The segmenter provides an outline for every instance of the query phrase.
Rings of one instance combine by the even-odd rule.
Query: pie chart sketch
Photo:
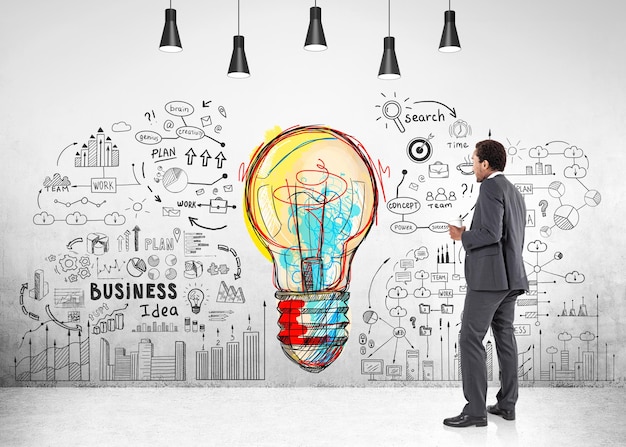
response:
[[[378,314],[374,311],[369,310],[363,313],[363,319],[366,324],[372,325],[378,321]]]
[[[178,193],[183,191],[187,186],[188,182],[188,178],[187,174],[183,169],[176,167],[169,168],[164,174],[162,181],[163,185],[167,191],[174,193]]]
[[[579,213],[573,206],[569,205],[563,205],[556,210],[554,216],[554,221],[556,226],[561,229],[566,230],[571,230],[578,224],[579,220]]]
[[[563,183],[559,181],[554,181],[549,185],[548,190],[550,195],[555,198],[559,198],[563,196],[565,193],[565,187]]]
[[[589,206],[594,207],[599,205],[601,201],[601,197],[600,193],[596,190],[590,190],[585,193],[584,199],[585,203]]]
[[[134,277],[139,277],[145,273],[147,269],[146,263],[143,259],[136,257],[132,257],[127,263],[126,267],[129,274]]]

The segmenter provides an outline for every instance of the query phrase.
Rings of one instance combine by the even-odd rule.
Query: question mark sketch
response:
[[[548,202],[545,200],[541,200],[539,203],[539,204],[542,214],[543,217],[546,217],[546,210],[548,206]]]
[[[466,183],[462,183],[462,187],[464,188],[462,193],[463,195],[464,196],[468,189],[468,185]]]
[[[414,316],[413,315],[410,319],[411,324],[412,322],[412,326],[415,330],[416,326],[416,317]]]
[[[147,112],[143,115],[145,115],[149,122],[151,122],[151,117],[150,112]]]

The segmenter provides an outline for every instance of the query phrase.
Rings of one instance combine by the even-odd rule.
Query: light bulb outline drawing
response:
[[[297,126],[285,130],[257,149],[253,155],[245,177],[245,212],[250,228],[250,233],[269,254],[274,265],[273,281],[277,291],[280,330],[278,335],[284,354],[307,372],[321,372],[339,356],[348,337],[349,320],[347,314],[351,263],[356,251],[369,232],[374,220],[378,202],[378,193],[373,162],[361,144],[351,136],[325,126]]]
[[[201,306],[205,298],[204,292],[199,288],[195,287],[190,290],[187,294],[187,298],[191,306],[192,312],[197,315],[201,310]]]

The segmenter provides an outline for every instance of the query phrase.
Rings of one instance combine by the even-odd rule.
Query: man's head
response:
[[[476,148],[473,154],[473,169],[478,183],[481,182],[485,179],[492,173],[498,171],[504,171],[506,163],[506,151],[502,144],[494,140],[482,140],[476,144]]]

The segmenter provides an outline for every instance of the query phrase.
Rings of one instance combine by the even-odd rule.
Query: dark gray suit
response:
[[[528,282],[522,258],[526,217],[526,209],[523,197],[509,180],[500,174],[482,181],[470,229],[462,232],[462,242],[466,252],[465,273],[468,289],[465,300],[459,342],[460,346],[463,389],[467,403],[463,413],[473,416],[486,416],[487,373],[483,340],[490,325],[494,336],[501,375],[501,387],[497,395],[499,407],[506,410],[514,409],[518,397],[517,362],[517,347],[513,326],[516,297],[528,289]]]

